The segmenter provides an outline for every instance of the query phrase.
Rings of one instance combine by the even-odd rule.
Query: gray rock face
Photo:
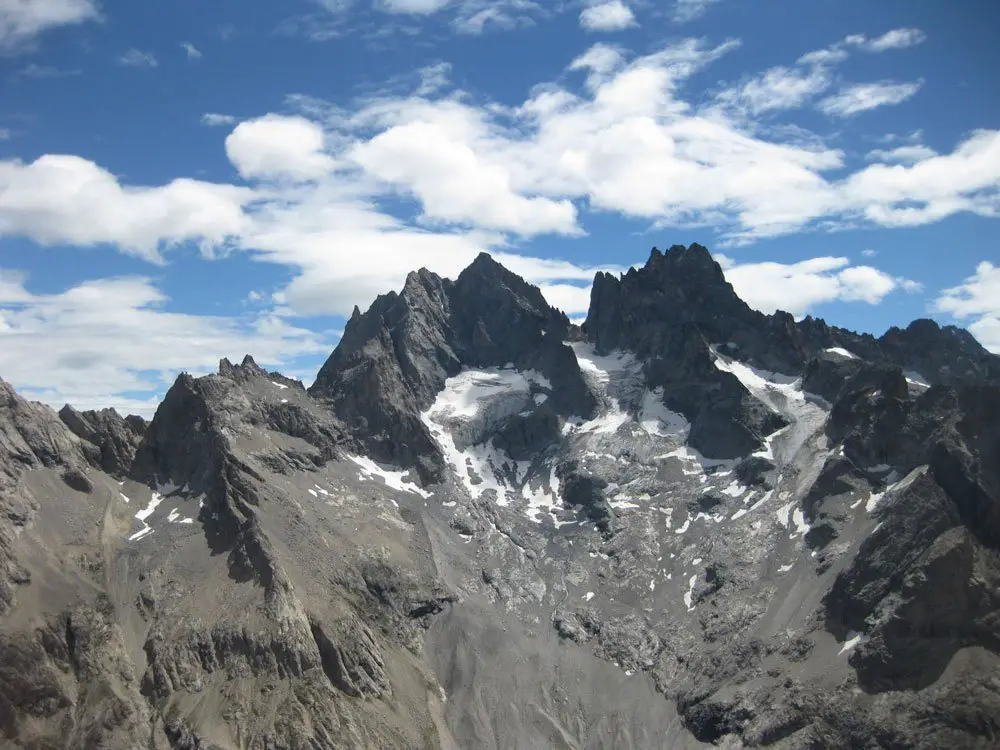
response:
[[[133,415],[123,418],[114,409],[80,412],[67,404],[59,411],[59,417],[74,434],[97,449],[99,460],[94,462],[95,467],[113,476],[124,477],[131,467],[135,451],[145,432],[147,424],[141,417]]]

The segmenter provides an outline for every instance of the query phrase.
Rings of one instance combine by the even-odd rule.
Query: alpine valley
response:
[[[587,321],[577,327],[530,285],[483,253],[454,281],[422,269],[353,317],[310,389],[247,358],[206,377],[178,376],[150,423],[113,412],[51,411],[0,383],[0,747],[28,750],[326,750],[334,748],[562,749],[807,748],[995,748],[1000,746],[1000,362],[964,330],[923,319],[875,338],[782,313],[761,315],[738,298],[706,248],[696,244],[652,252],[645,267],[595,278]]]

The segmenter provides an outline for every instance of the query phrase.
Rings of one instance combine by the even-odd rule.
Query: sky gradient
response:
[[[148,416],[179,371],[202,374],[249,351],[259,362],[309,381],[334,345],[351,309],[401,285],[407,272],[423,266],[453,277],[483,249],[532,282],[573,318],[585,316],[593,273],[644,262],[651,247],[699,242],[711,248],[740,295],[764,313],[782,309],[876,335],[921,316],[968,327],[987,348],[1000,353],[1000,51],[993,38],[1000,19],[997,2],[724,0],[534,2],[530,0],[147,0],[0,0],[0,375],[32,399],[84,408],[111,407]]]

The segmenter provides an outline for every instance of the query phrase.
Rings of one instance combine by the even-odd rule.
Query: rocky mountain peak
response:
[[[467,367],[536,369],[558,384],[550,406],[565,414],[591,415],[595,405],[571,350],[563,342],[570,323],[564,314],[548,305],[540,291],[483,253],[452,282],[424,269],[408,275],[402,291],[379,296],[365,313],[353,315],[338,346],[321,369],[309,393],[325,400],[352,433],[361,435],[367,450],[377,458],[415,468],[424,479],[440,479],[445,466],[442,454],[421,416],[449,380]]]

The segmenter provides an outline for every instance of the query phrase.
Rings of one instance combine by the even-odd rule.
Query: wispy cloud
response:
[[[157,58],[152,53],[139,50],[135,48],[130,48],[127,52],[120,56],[117,60],[120,65],[131,67],[147,67],[154,68],[159,65]]]
[[[853,34],[845,37],[829,47],[809,52],[798,59],[799,64],[834,65],[847,59],[850,55],[850,49],[858,49],[872,53],[876,53],[903,48],[920,44],[926,40],[926,35],[920,29],[912,28],[902,28],[893,30],[873,39],[863,34]]]
[[[922,30],[915,28],[897,28],[873,39],[860,34],[848,36],[844,40],[845,44],[855,46],[870,52],[881,52],[894,49],[900,49],[921,44],[926,40],[926,35]]]
[[[818,107],[822,112],[835,117],[848,117],[883,106],[896,105],[914,96],[922,86],[922,81],[901,83],[890,81],[875,82],[850,85],[834,95],[820,101]]]
[[[32,63],[19,70],[12,74],[12,78],[19,79],[43,79],[79,75],[83,72],[78,69],[63,69],[53,66],[40,65]]]
[[[675,23],[686,23],[694,20],[704,15],[713,6],[720,0],[675,0],[672,13],[672,17]]]
[[[202,52],[193,44],[189,42],[182,42],[180,45],[189,59],[197,59],[202,57]]]
[[[206,113],[201,116],[201,123],[206,126],[215,127],[228,125],[236,123],[238,118],[232,115],[216,113]]]

